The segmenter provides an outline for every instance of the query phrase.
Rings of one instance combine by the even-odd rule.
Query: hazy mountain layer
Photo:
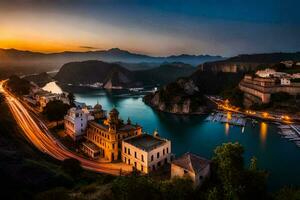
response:
[[[179,77],[183,76],[187,76],[193,73],[197,69],[192,66],[187,64],[179,63],[165,63],[158,67],[147,70],[143,70],[133,71],[127,69],[118,64],[114,63],[110,63],[94,60],[90,60],[92,61],[74,62],[68,63],[62,66],[62,67],[55,77],[60,83],[71,84],[92,84],[97,82],[105,84],[108,83],[114,86],[131,87],[138,87],[148,85],[156,85],[165,84],[175,80]]]
[[[95,51],[79,52],[72,52],[50,53],[49,54],[34,52],[26,51],[22,51],[14,49],[0,49],[0,69],[3,68],[10,69],[11,72],[33,73],[57,70],[64,64],[70,62],[90,60],[101,60],[107,62],[117,62],[128,63],[126,67],[137,70],[142,69],[147,66],[152,66],[156,64],[160,64],[164,62],[182,62],[193,65],[195,66],[208,61],[213,61],[223,59],[223,58],[219,56],[201,55],[183,55],[163,57],[156,57],[145,55],[133,53],[116,48],[108,50]]]

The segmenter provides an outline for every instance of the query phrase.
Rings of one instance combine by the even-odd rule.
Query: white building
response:
[[[277,72],[273,69],[268,68],[264,70],[258,70],[256,73],[257,76],[265,78],[269,77],[275,74]]]
[[[292,74],[292,79],[296,79],[300,78],[300,73],[294,73],[296,74]]]
[[[43,109],[50,101],[59,100],[66,104],[70,104],[67,93],[58,94],[52,93],[44,90],[40,90],[36,93],[35,94],[35,99],[39,104],[40,108]]]
[[[288,78],[282,78],[280,79],[281,85],[290,85],[291,83],[290,79]]]
[[[281,61],[280,63],[284,64],[287,68],[289,68],[293,66],[294,62],[292,60],[288,60],[286,61]]]
[[[264,78],[272,78],[270,77],[279,78],[291,78],[291,75],[287,73],[283,72],[278,72],[273,69],[268,68],[264,70],[258,70],[256,73],[257,76]]]
[[[154,136],[147,134],[143,134],[135,136],[126,139],[122,141],[122,160],[123,162],[133,166],[137,170],[147,174],[148,173],[155,170],[161,166],[167,163],[171,163],[171,142],[168,140],[160,138],[157,134]]]
[[[190,153],[187,153],[172,161],[171,168],[171,178],[179,177],[182,178],[190,178],[193,182],[195,187],[196,186],[201,186],[201,185],[205,179],[206,178],[210,176],[210,165],[211,161],[194,154]]]
[[[64,118],[65,133],[69,135],[75,141],[82,138],[85,133],[88,121],[93,120],[94,120],[94,118],[87,109],[83,109],[72,107],[74,108],[69,109],[68,113],[67,114]]]

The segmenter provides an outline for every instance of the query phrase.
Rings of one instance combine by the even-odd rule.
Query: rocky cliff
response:
[[[283,61],[289,60],[298,61],[300,60],[300,52],[295,52],[297,53],[276,53],[254,54],[247,54],[235,56],[224,60],[212,62],[207,62],[198,66],[203,70],[201,71],[223,72],[234,72],[232,73],[241,72],[247,72],[256,70],[258,67],[262,66],[266,66],[271,67]]]
[[[199,94],[199,88],[194,84],[193,80],[180,79],[175,82],[165,86],[157,92],[146,96],[144,98],[145,103],[160,111],[179,114],[202,114],[206,112],[209,108],[206,100],[203,95]]]
[[[200,69],[187,78],[181,78],[175,82],[169,84],[163,87],[158,91],[154,93],[144,96],[144,102],[150,106],[160,111],[179,114],[200,114],[204,113],[208,111],[214,106],[205,96],[211,94],[220,94],[220,92],[233,88],[237,85],[244,75],[240,73],[224,73],[202,72]]]

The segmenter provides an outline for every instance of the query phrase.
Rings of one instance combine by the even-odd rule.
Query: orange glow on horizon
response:
[[[21,50],[25,50],[37,52],[52,53],[56,52],[71,51],[84,51],[87,49],[83,49],[78,46],[76,46],[68,44],[64,44],[48,42],[32,41],[23,41],[15,39],[7,40],[1,40],[0,38],[0,48],[7,49],[12,49],[10,48]]]

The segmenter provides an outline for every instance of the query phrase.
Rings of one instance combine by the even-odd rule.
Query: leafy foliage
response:
[[[152,200],[159,199],[159,191],[156,185],[153,181],[153,180],[147,177],[134,175],[132,176],[119,177],[113,181],[112,192],[114,200],[115,199],[126,200],[137,199]]]
[[[72,107],[76,106],[75,105],[75,97],[73,93],[72,92],[68,93],[68,96],[67,96],[69,100],[71,108]]]
[[[68,104],[64,104],[62,101],[58,100],[53,100],[55,101],[51,101],[48,103],[47,104],[43,111],[47,118],[51,121],[58,121],[63,119],[66,114],[68,109],[69,109],[69,105]]]
[[[14,93],[18,95],[25,95],[29,94],[31,86],[29,81],[22,79],[17,76],[11,76],[7,84],[8,88]]]
[[[221,186],[220,191],[223,191],[223,199],[263,199],[267,196],[266,191],[267,173],[263,171],[257,169],[257,162],[256,158],[251,158],[251,163],[249,169],[244,167],[244,161],[243,156],[244,150],[242,146],[238,143],[226,143],[221,146],[217,147],[214,152],[213,163],[215,172],[217,176],[216,186]]]
[[[274,195],[274,200],[300,200],[300,188],[292,187],[285,187],[281,189]]]

